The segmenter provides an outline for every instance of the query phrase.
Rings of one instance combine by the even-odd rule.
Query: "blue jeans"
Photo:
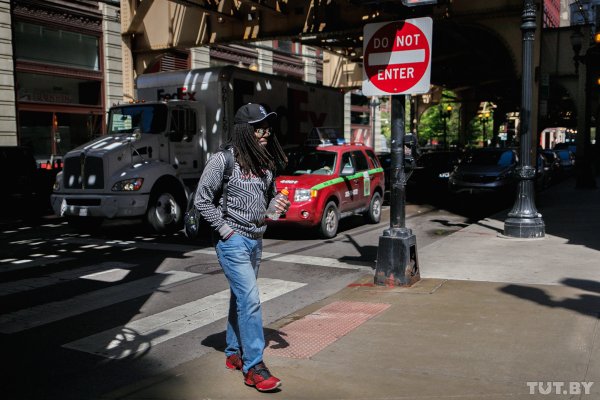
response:
[[[251,239],[239,234],[235,234],[225,241],[219,240],[215,247],[219,262],[229,282],[231,293],[226,335],[227,346],[225,351],[226,357],[237,352],[242,354],[243,364],[243,372],[245,373],[252,367],[262,361],[265,342],[262,321],[262,314],[257,283],[257,277],[262,254],[262,239]]]

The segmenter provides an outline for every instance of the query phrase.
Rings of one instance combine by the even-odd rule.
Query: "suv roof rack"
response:
[[[338,145],[345,144],[346,142],[343,136],[342,130],[335,127],[313,127],[306,140],[305,143],[306,146],[315,146]]]

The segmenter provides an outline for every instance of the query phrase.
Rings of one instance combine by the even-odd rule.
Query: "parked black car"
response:
[[[448,186],[448,182],[450,175],[459,162],[460,154],[458,151],[432,151],[421,155],[417,162],[417,166],[407,183],[407,187],[421,193],[447,190]]]
[[[494,192],[506,194],[511,193],[515,190],[517,182],[515,171],[518,163],[518,158],[517,153],[514,149],[496,148],[484,148],[469,151],[450,175],[449,182],[449,188],[453,193],[466,192],[474,193],[477,192]]]
[[[0,177],[4,188],[0,197],[0,217],[7,218],[32,218],[39,217],[44,211],[42,203],[42,191],[40,185],[40,174],[38,170],[37,163],[30,149],[26,147],[16,146],[0,146]]]

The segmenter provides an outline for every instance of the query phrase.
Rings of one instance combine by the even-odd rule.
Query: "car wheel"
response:
[[[157,190],[152,193],[150,197],[150,201],[146,216],[146,220],[152,229],[158,233],[167,233],[174,232],[182,228],[184,211],[182,206],[173,193],[169,190]]]
[[[381,216],[381,210],[382,202],[380,194],[376,192],[373,195],[371,199],[369,208],[367,212],[365,213],[365,217],[368,223],[375,224],[380,222]]]
[[[339,222],[339,213],[336,204],[331,200],[326,206],[322,217],[319,232],[320,230],[320,235],[324,238],[330,238],[334,237],[337,233]]]

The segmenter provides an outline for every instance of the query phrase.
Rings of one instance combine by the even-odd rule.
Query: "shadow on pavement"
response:
[[[582,294],[575,298],[569,298],[557,301],[550,297],[545,291],[538,288],[519,285],[511,284],[500,288],[501,292],[551,308],[562,308],[580,313],[595,318],[600,318],[600,295]],[[600,283],[595,281],[576,279],[565,279],[560,282],[566,286],[593,292],[600,293]]]
[[[158,235],[150,235],[138,224],[112,226],[108,224],[97,232],[82,234],[68,227],[61,218],[51,218],[32,225],[17,220],[1,225],[0,246],[4,260],[0,282],[1,342],[3,362],[9,366],[3,377],[3,397],[9,399],[43,399],[78,400],[98,397],[104,393],[159,373],[161,361],[152,354],[152,338],[166,334],[161,329],[142,334],[126,326],[141,313],[154,293],[164,291],[165,280],[170,276],[161,270],[166,257],[181,259],[182,264],[192,264],[193,260],[175,248],[168,252],[148,249],[154,242],[184,244],[184,238],[176,234],[169,238]],[[109,348],[116,358],[108,358],[63,347],[63,345],[118,327],[117,333],[109,339],[95,343],[98,348]],[[85,274],[110,274],[115,267],[130,271],[123,278],[114,282],[79,278]],[[145,290],[129,295],[131,286],[142,278]],[[53,262],[54,258],[44,259],[43,255],[56,255],[60,263]],[[138,248],[132,245],[132,241],[146,244],[146,248]],[[20,263],[11,263],[12,258]]]
[[[285,338],[284,339],[285,334],[277,330],[269,328],[264,328],[264,332],[266,347],[269,348],[279,349],[288,347],[290,345]],[[200,342],[203,346],[210,347],[220,352],[224,352],[226,347],[226,331],[221,332],[208,336]]]

